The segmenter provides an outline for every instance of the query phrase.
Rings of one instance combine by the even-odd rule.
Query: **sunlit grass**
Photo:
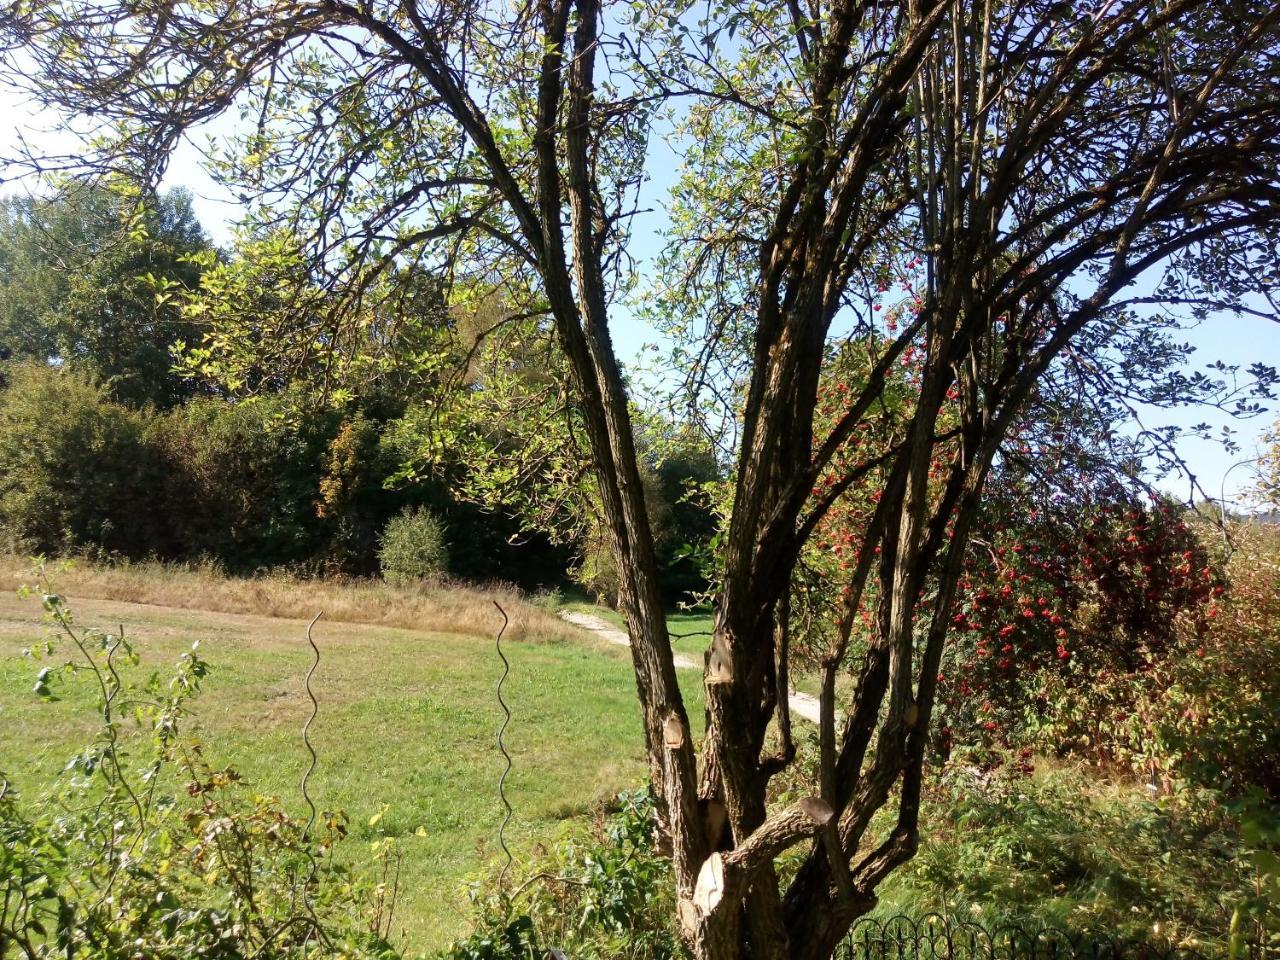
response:
[[[501,716],[494,689],[502,668],[491,634],[501,620],[494,611],[481,636],[322,620],[315,633],[323,656],[313,684],[321,706],[311,734],[321,759],[309,787],[320,806],[347,811],[354,826],[346,857],[369,861],[368,843],[384,835],[397,836],[404,854],[398,914],[410,953],[441,947],[468,927],[464,881],[493,863],[501,814],[496,788],[502,764],[493,742]],[[504,641],[512,670],[504,692],[514,715],[505,740],[515,763],[506,791],[516,811],[510,835],[516,848],[557,835],[560,825],[640,781],[645,771],[634,678],[627,653],[565,625],[556,639]],[[306,812],[298,786],[307,759],[299,734],[310,707],[301,684],[310,659],[303,620],[86,598],[63,587],[80,622],[111,628],[123,623],[143,653],[142,671],[164,670],[197,639],[213,668],[190,726],[204,741],[210,761],[233,765],[260,790],[282,796],[291,811]],[[61,689],[62,701],[43,704],[31,691],[38,665],[19,654],[45,634],[38,603],[6,592],[0,599],[0,766],[25,793],[39,792],[94,730],[90,690],[78,680]],[[696,675],[684,679],[692,717],[701,717],[701,686]],[[375,827],[368,821],[385,808]]]

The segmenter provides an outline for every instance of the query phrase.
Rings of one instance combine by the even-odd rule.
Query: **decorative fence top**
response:
[[[1004,925],[988,928],[974,922],[952,920],[936,913],[917,918],[898,916],[885,919],[864,918],[856,923],[836,953],[837,960],[1208,960],[1229,955],[1227,950],[1165,946],[1090,933],[1078,934],[1058,929]],[[1262,946],[1241,944],[1231,960],[1269,960],[1280,957],[1280,952]]]

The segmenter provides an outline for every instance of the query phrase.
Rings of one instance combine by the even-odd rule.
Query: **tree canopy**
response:
[[[190,196],[180,190],[167,193],[146,204],[108,187],[69,185],[50,197],[13,195],[0,200],[0,346],[15,358],[74,365],[107,384],[114,397],[135,404],[151,401],[167,407],[189,393],[189,385],[173,372],[173,347],[188,331],[174,290],[193,290],[201,277],[197,256],[209,250],[209,243],[192,210]]]
[[[89,156],[40,159],[40,166],[157,179],[174,144],[192,126],[236,108],[243,132],[217,159],[262,226],[298,237],[335,313],[357,324],[370,297],[396,298],[399,278],[437,272],[473,300],[494,291],[505,305],[492,326],[527,322],[555,343],[568,405],[588,453],[629,625],[652,784],[672,851],[682,933],[696,957],[826,957],[853,920],[874,905],[877,885],[917,849],[926,745],[959,576],[988,473],[1030,406],[1130,388],[1164,346],[1149,335],[1170,312],[1207,316],[1214,308],[1259,312],[1275,289],[1280,208],[1280,8],[1263,0],[901,2],[677,3],[262,0],[189,4],[32,0],[3,14],[10,73],[46,104],[91,116],[100,136]],[[695,747],[676,677],[628,390],[610,334],[618,304],[647,278],[649,311],[669,321],[692,404],[733,454],[732,502],[717,560],[716,622],[706,661],[707,737]],[[872,478],[876,487],[822,662],[821,760],[808,798],[771,805],[769,783],[796,755],[786,731],[787,594],[802,550],[847,489]],[[648,138],[665,128],[683,154],[658,278],[636,276],[632,230],[656,162]],[[826,420],[816,414],[825,371],[849,347],[861,352],[862,373]],[[796,847],[803,862],[782,881],[775,859]],[[1153,395],[1190,386],[1167,378],[1151,383]],[[854,675],[838,699],[836,674]]]

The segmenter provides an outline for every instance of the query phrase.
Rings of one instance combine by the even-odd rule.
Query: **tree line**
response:
[[[0,492],[0,522],[10,550],[82,553],[106,557],[214,562],[235,573],[282,567],[315,574],[368,576],[381,573],[384,554],[401,578],[450,576],[475,581],[503,580],[530,589],[579,585],[602,597],[616,596],[617,580],[604,550],[580,530],[552,538],[498,498],[477,502],[458,493],[466,462],[454,455],[422,464],[414,421],[436,402],[428,381],[365,381],[360,394],[327,402],[317,397],[310,371],[239,376],[213,360],[208,342],[229,335],[208,313],[226,310],[233,293],[238,335],[256,325],[253,339],[276,350],[284,328],[266,324],[279,296],[254,260],[249,280],[231,279],[245,261],[211,246],[182,190],[161,195],[145,205],[112,189],[70,188],[49,198],[10,196],[0,203]],[[689,597],[706,587],[694,549],[708,540],[715,521],[696,488],[717,478],[719,466],[708,450],[685,443],[656,449],[645,479],[672,589]],[[424,539],[438,542],[434,554],[414,544]]]

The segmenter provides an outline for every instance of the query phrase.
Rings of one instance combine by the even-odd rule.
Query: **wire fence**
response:
[[[989,928],[973,922],[957,921],[933,913],[919,918],[896,916],[884,919],[864,918],[856,923],[836,953],[836,960],[1216,960],[1230,956],[1232,960],[1280,960],[1280,951],[1257,944],[1240,944],[1234,952],[1196,947],[1167,946],[1091,933],[1077,934],[1054,928],[1004,925]]]

